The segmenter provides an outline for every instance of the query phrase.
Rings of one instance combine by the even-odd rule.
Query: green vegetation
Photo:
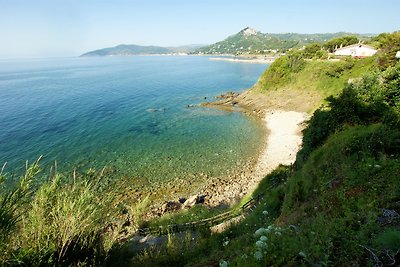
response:
[[[360,60],[347,59],[337,62],[307,61],[298,52],[279,59],[264,73],[255,89],[268,95],[285,87],[296,86],[308,80],[313,86],[304,90],[315,90],[325,95],[331,94],[313,115],[304,131],[304,144],[293,166],[281,166],[265,178],[253,194],[264,193],[264,198],[251,215],[221,234],[208,235],[204,233],[195,240],[171,236],[168,243],[161,247],[138,254],[129,262],[131,266],[321,266],[389,266],[399,265],[400,249],[400,181],[398,176],[400,169],[400,63],[380,70],[378,57]]]
[[[131,45],[118,45],[118,46],[90,51],[81,55],[82,57],[93,56],[122,56],[139,55],[162,54],[188,53],[194,50],[199,47],[199,45],[172,47],[147,46]]]
[[[55,265],[76,265],[83,264],[97,265],[104,262],[108,258],[111,248],[116,244],[118,239],[124,236],[124,231],[134,231],[138,225],[137,217],[141,215],[139,209],[129,215],[124,209],[129,207],[121,197],[124,190],[116,184],[110,184],[104,179],[103,172],[97,173],[91,170],[83,174],[74,173],[69,177],[62,176],[58,172],[53,172],[47,176],[41,175],[39,161],[26,167],[25,173],[14,188],[2,189],[0,197],[0,265],[15,265],[32,266]],[[4,173],[4,167],[1,174],[2,182],[13,178]],[[36,189],[34,185],[38,180],[47,180]]]
[[[392,34],[384,33],[381,34],[372,39],[372,43],[376,45],[379,49],[378,54],[378,60],[379,66],[382,70],[390,66],[394,66],[398,60],[395,58],[396,52],[400,51],[400,31],[393,33]]]
[[[339,61],[325,60],[307,60],[303,55],[304,51],[292,51],[285,56],[277,59],[261,76],[252,90],[263,93],[267,96],[268,107],[275,108],[280,108],[283,102],[287,109],[303,111],[311,113],[317,109],[322,103],[326,103],[326,98],[332,95],[337,96],[349,81],[355,81],[364,73],[372,71],[376,68],[376,58],[371,58],[357,59],[348,58]]]
[[[318,53],[320,46],[312,44],[308,49],[291,52],[275,61],[261,77],[253,90],[264,93],[270,98],[280,95],[284,99],[288,91],[295,92],[294,100],[300,108],[306,96],[317,96],[311,106],[315,111],[304,131],[303,146],[297,155],[296,163],[291,166],[280,166],[263,180],[253,194],[263,196],[254,211],[237,224],[220,234],[212,234],[206,228],[184,235],[169,235],[167,242],[156,247],[134,253],[124,246],[123,240],[138,228],[147,201],[138,204],[129,199],[129,186],[106,181],[107,173],[90,170],[80,174],[62,175],[53,170],[47,176],[41,173],[39,161],[27,166],[25,173],[14,186],[4,186],[5,182],[12,180],[4,165],[0,172],[0,264],[32,266],[55,265],[178,266],[392,266],[400,263],[400,64],[389,56],[398,48],[398,33],[378,36],[373,42],[382,49],[376,57],[355,60],[350,58],[339,61],[306,60]],[[150,227],[204,218],[218,212],[201,207],[149,222]]]
[[[307,45],[315,43],[323,43],[330,39],[334,38],[329,45],[335,48],[335,46],[346,45],[354,42],[354,38],[356,39],[355,43],[359,42],[356,36],[351,36],[347,33],[339,32],[341,33],[311,34],[298,34],[294,33],[276,34],[267,34],[261,33],[249,28],[245,28],[240,32],[212,45],[200,48],[192,52],[195,54],[274,54],[288,51],[293,48],[300,48]],[[357,36],[363,39],[367,38],[366,36],[358,35]]]
[[[349,45],[356,44],[360,41],[359,40],[356,36],[346,36],[339,38],[335,38],[323,44],[323,48],[326,50],[327,50],[332,53],[336,50],[335,49],[339,48],[343,46],[347,46]]]

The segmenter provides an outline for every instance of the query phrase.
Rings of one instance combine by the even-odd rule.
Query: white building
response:
[[[351,56],[354,58],[360,58],[373,56],[377,51],[372,47],[367,45],[361,44],[353,44],[355,45],[351,45],[337,49],[334,53],[335,56]]]

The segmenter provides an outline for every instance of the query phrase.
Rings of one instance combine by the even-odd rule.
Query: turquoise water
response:
[[[56,160],[63,170],[110,167],[122,175],[153,180],[160,180],[172,178],[182,178],[190,174],[206,173],[210,175],[220,175],[235,167],[257,150],[263,129],[258,122],[238,112],[231,112],[199,107],[187,108],[188,105],[201,103],[227,91],[241,91],[253,85],[265,69],[266,65],[210,61],[205,57],[140,56],[134,57],[80,58],[0,61],[0,165],[8,161],[8,170],[16,170],[24,165],[26,160],[32,161],[43,155],[42,165],[49,165]]]

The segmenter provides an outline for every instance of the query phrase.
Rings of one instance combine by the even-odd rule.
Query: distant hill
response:
[[[308,44],[316,42],[325,42],[333,38],[341,37],[350,35],[354,35],[363,40],[369,36],[343,32],[333,33],[311,34],[286,33],[280,34],[262,33],[251,28],[247,27],[236,34],[214,44],[200,48],[194,51],[193,54],[248,54],[273,53],[279,51],[284,51],[296,47],[301,47]]]
[[[88,52],[81,55],[81,57],[92,56],[120,56],[141,55],[164,54],[173,54],[188,53],[204,45],[191,45],[175,47],[146,46],[134,45],[129,45],[123,44],[113,47],[100,49]]]
[[[357,37],[362,40],[371,37],[368,35],[363,35],[343,32],[333,33],[309,34],[287,33],[278,34],[268,33],[263,33],[248,27],[233,35],[221,41],[211,45],[206,46],[202,45],[191,45],[175,47],[143,46],[131,44],[131,45],[122,44],[114,47],[105,48],[92,51],[85,53],[80,56],[120,56],[166,54],[179,54],[183,53],[188,54],[255,54],[275,53],[285,51],[291,48],[301,47],[316,42],[322,43],[334,38],[352,35]]]

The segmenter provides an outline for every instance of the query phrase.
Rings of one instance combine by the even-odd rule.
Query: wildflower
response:
[[[228,267],[228,262],[224,260],[222,260],[219,262],[219,266],[222,267]]]
[[[301,251],[301,253],[300,251],[298,255],[302,257],[302,258],[306,258],[306,254],[305,253]]]
[[[261,251],[257,251],[254,253],[254,257],[258,260],[260,261],[261,259],[262,261],[263,255]]]
[[[268,215],[268,211],[265,210],[261,213],[264,215]]]
[[[260,237],[260,241],[265,242],[267,242],[268,238],[267,237],[263,235],[263,236]]]
[[[229,240],[227,240],[223,242],[223,246],[225,247],[226,246],[229,244]]]
[[[256,230],[255,234],[256,236],[260,236],[264,234],[268,233],[267,229],[263,228],[258,228],[260,229]]]
[[[267,244],[264,242],[259,240],[259,241],[256,242],[256,245],[257,247],[262,249],[267,247]]]

